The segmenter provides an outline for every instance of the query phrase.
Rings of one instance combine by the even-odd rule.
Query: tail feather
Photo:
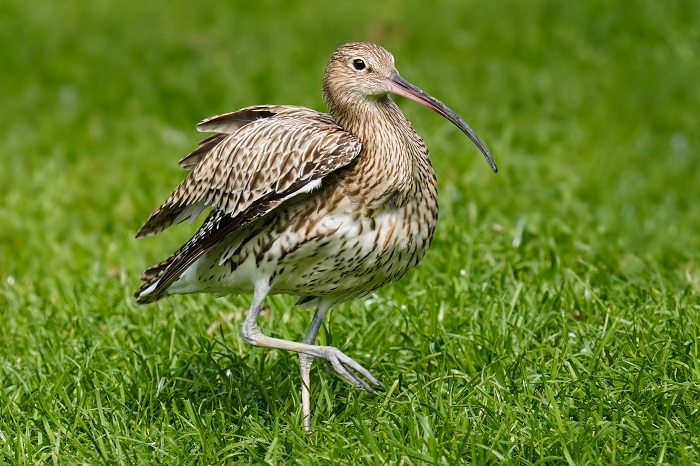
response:
[[[137,304],[148,304],[160,300],[168,295],[162,294],[156,295],[150,292],[149,289],[153,289],[157,284],[157,280],[151,284],[151,282],[143,284],[134,294],[133,296],[135,299]]]
[[[214,210],[209,215],[196,234],[177,251],[164,261],[147,269],[140,278],[147,282],[139,288],[134,295],[138,304],[144,304],[154,302],[166,296],[168,287],[195,261],[205,252],[224,238],[232,230],[240,228],[240,218],[235,218],[221,210]]]
[[[267,214],[283,202],[303,188],[307,180],[292,184],[287,190],[280,192],[272,192],[264,196],[242,212],[234,215],[219,209],[212,210],[196,234],[168,259],[146,270],[141,278],[147,282],[138,289],[134,295],[137,303],[142,304],[150,303],[167,296],[166,291],[173,282],[178,279],[183,272],[208,250],[220,243],[229,235],[249,225]],[[248,233],[253,236],[265,227],[265,223],[259,223],[254,234]]]
[[[145,282],[134,294],[133,296],[136,300],[137,304],[145,304],[154,302],[167,296],[166,294],[162,293],[155,295],[148,291],[153,291],[157,285],[159,280],[165,273],[170,265],[180,256],[183,251],[183,248],[181,248],[165,260],[146,269],[139,278]]]
[[[159,263],[146,269],[143,273],[139,278],[141,280],[150,284],[162,274],[170,263],[172,262],[174,255]]]

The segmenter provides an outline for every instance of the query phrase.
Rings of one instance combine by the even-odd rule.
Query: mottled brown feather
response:
[[[204,156],[225,139],[229,135],[226,133],[215,133],[200,141],[198,148],[180,160],[179,165],[186,169],[191,170],[199,163]]]
[[[210,136],[201,141],[197,149],[179,161],[180,165],[187,169],[192,169],[200,162],[202,158],[228,135],[233,133],[242,127],[256,120],[271,117],[290,106],[258,105],[244,108],[236,111],[210,117],[200,122],[197,126],[199,131],[208,132],[216,132],[216,134]]]
[[[173,224],[197,216],[205,207],[213,207],[237,216],[271,193],[289,192],[289,187],[297,185],[300,190],[307,184],[322,178],[353,160],[360,153],[361,145],[358,139],[335,124],[331,116],[302,107],[286,106],[255,106],[228,114],[212,117],[201,122],[197,128],[203,131],[216,131],[217,137],[205,139],[198,149],[180,162],[184,166],[193,167],[192,171],[167,199],[151,216],[138,233],[137,237],[158,233]],[[223,137],[217,134],[231,131]]]
[[[154,302],[164,297],[163,292],[197,259],[208,250],[221,242],[229,235],[243,228],[271,211],[283,202],[292,193],[300,189],[303,182],[300,180],[286,191],[268,193],[244,211],[237,214],[227,213],[220,209],[212,211],[198,231],[188,242],[169,258],[157,265],[147,269],[142,277],[146,282],[136,291],[135,296],[139,304]],[[157,281],[158,283],[154,290],[146,295],[140,294]]]

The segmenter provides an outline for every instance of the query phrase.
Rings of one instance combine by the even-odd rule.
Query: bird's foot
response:
[[[368,381],[376,388],[383,388],[383,384],[377,379],[366,369],[335,347],[324,346],[319,348],[319,353],[318,357],[325,359],[329,367],[337,374],[354,386],[362,389],[370,393],[374,393],[373,388],[359,376],[363,377]]]

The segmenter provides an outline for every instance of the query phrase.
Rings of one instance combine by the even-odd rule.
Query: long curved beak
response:
[[[394,73],[387,79],[393,93],[407,98],[419,103],[441,115],[447,119],[465,133],[480,150],[494,172],[497,173],[498,169],[493,159],[486,146],[464,120],[463,120],[453,111],[438,100],[426,93],[403,78],[398,73]]]

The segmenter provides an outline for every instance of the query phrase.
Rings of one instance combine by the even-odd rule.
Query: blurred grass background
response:
[[[0,161],[0,354],[3,362],[0,419],[1,458],[9,463],[202,464],[226,462],[453,463],[457,461],[698,463],[700,435],[700,304],[700,173],[698,117],[700,106],[700,4],[694,1],[560,2],[550,0],[306,3],[293,1],[229,2],[27,2],[0,0]],[[489,146],[501,170],[495,177],[466,138],[438,116],[410,102],[398,102],[430,148],[439,181],[441,217],[434,246],[418,268],[398,284],[335,310],[322,338],[372,366],[390,388],[387,394],[367,397],[322,374],[320,363],[314,372],[316,435],[301,435],[295,357],[247,347],[238,340],[238,320],[248,305],[248,297],[219,300],[204,296],[175,298],[137,309],[128,299],[143,268],[166,257],[194,230],[184,225],[153,239],[135,242],[133,233],[185,174],[176,162],[201,139],[193,124],[207,116],[261,103],[297,104],[323,110],[319,85],[325,64],[335,46],[358,40],[378,42],[392,52],[402,75],[459,112]],[[300,340],[310,315],[294,311],[288,298],[274,298],[263,329],[276,336]],[[211,337],[205,330],[229,312],[236,318]]]

